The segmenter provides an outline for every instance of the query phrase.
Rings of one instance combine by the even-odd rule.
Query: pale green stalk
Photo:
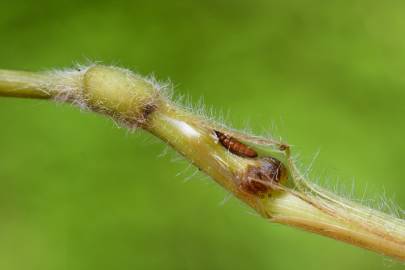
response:
[[[163,140],[196,166],[237,197],[257,211],[260,215],[275,222],[292,226],[323,235],[383,254],[405,262],[405,224],[404,220],[388,215],[342,198],[307,181],[298,170],[290,154],[291,149],[287,144],[269,139],[242,134],[214,122],[202,116],[195,115],[172,102],[163,91],[159,91],[158,85],[126,70],[112,67],[98,66],[91,66],[79,70],[45,73],[34,73],[11,71],[0,71],[0,95],[33,98],[51,98],[72,103],[86,109],[108,115],[129,128],[142,128]],[[266,182],[268,190],[265,195],[247,191],[241,187],[247,180],[251,169],[259,168],[266,157],[275,157],[283,162],[288,172],[288,180],[281,182]],[[248,158],[230,152],[219,142],[214,130],[229,135],[260,153],[258,158]]]
[[[30,72],[20,71],[0,70],[0,95],[5,96],[17,97],[38,98],[49,98],[50,94],[45,89],[41,89],[40,85],[46,83],[49,78],[48,76],[42,74]]]

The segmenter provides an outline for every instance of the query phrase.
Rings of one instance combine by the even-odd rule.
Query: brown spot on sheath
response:
[[[263,197],[268,194],[272,190],[271,185],[277,184],[286,179],[287,179],[287,170],[285,166],[278,159],[271,157],[264,157],[260,159],[260,165],[256,166],[252,165],[248,167],[247,172],[245,176],[240,185],[241,189],[246,192],[260,197]]]
[[[139,125],[142,125],[146,123],[147,121],[148,116],[154,112],[157,108],[157,106],[153,104],[146,104],[142,109],[141,115],[137,121]]]
[[[241,157],[254,158],[258,156],[257,152],[253,150],[253,149],[239,141],[235,138],[231,136],[225,134],[215,130],[214,131],[220,143],[232,153]]]
[[[143,117],[146,119],[149,115],[150,114],[156,110],[157,106],[153,104],[146,104],[143,109]]]
[[[279,147],[280,150],[283,151],[289,148],[290,147],[286,144],[281,144]]]

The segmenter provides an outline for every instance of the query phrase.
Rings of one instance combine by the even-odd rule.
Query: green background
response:
[[[128,67],[142,74],[155,74],[160,79],[172,79],[177,94],[187,94],[195,101],[204,96],[206,105],[226,113],[229,123],[239,128],[251,127],[255,132],[271,132],[294,145],[304,164],[308,165],[316,152],[320,150],[312,175],[334,189],[350,194],[354,183],[355,196],[379,206],[392,198],[398,207],[405,207],[405,142],[405,1],[320,1],[239,1],[235,0],[175,1],[27,1],[13,0],[0,3],[0,69],[43,70],[60,67],[71,67],[77,62],[96,61]],[[0,269],[233,269],[402,269],[401,265],[370,252],[322,237],[268,222],[254,215],[251,210],[234,199],[221,203],[228,194],[205,176],[198,174],[170,150],[162,157],[166,146],[142,131],[132,134],[118,127],[108,119],[67,106],[44,101],[2,98],[0,104]]]

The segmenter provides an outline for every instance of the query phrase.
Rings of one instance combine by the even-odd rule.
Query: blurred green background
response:
[[[159,79],[172,79],[178,94],[189,94],[194,101],[203,96],[206,104],[228,113],[229,122],[240,129],[249,126],[256,132],[271,132],[294,145],[307,165],[317,151],[321,150],[312,175],[332,187],[341,187],[349,193],[354,182],[357,196],[376,200],[376,204],[382,204],[381,196],[395,201],[398,207],[405,207],[405,152],[405,1],[322,1],[214,0],[196,1],[29,1],[13,0],[0,3],[0,68],[34,70],[73,66],[75,62],[97,61],[124,66],[145,74],[155,73]],[[185,161],[179,161],[171,149],[164,157],[165,145],[143,132],[132,134],[118,128],[108,119],[66,106],[44,101],[0,98],[0,269],[253,269],[402,269],[401,265],[370,252],[325,238],[283,226],[271,224],[251,213],[249,209],[234,199],[221,203],[228,194],[205,176],[197,174],[187,181],[194,172]]]

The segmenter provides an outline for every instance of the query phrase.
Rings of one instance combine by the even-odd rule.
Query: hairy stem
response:
[[[286,187],[278,187],[282,190],[263,198],[244,192],[239,188],[240,178],[247,166],[254,164],[252,160],[245,160],[226,151],[216,141],[212,134],[212,130],[201,123],[203,120],[193,117],[175,107],[169,106],[150,117],[148,130],[165,141],[227,189],[253,208],[264,217],[278,223],[289,225],[326,236],[387,255],[405,261],[405,221],[338,197],[307,182],[296,184],[296,181],[307,181],[302,179],[293,179],[294,186],[307,185],[299,191]]]
[[[405,245],[404,228],[405,224],[398,219],[388,216],[383,220],[379,219],[371,214],[376,211],[359,206],[356,212],[352,211],[345,207],[341,207],[330,202],[324,201],[316,196],[306,195],[304,198],[293,193],[288,192],[270,202],[267,208],[271,214],[270,218],[274,222],[289,225],[326,236],[383,254],[404,261],[405,259],[404,249]]]
[[[51,94],[40,87],[49,81],[49,76],[43,74],[30,72],[20,71],[0,70],[0,95],[4,96],[34,98],[46,99],[51,97]]]
[[[0,96],[8,96],[34,98],[50,98],[74,104],[82,108],[107,115],[128,128],[141,128],[151,133],[170,145],[188,160],[241,200],[257,211],[260,215],[275,222],[292,226],[323,235],[405,261],[405,220],[388,215],[342,198],[311,183],[301,174],[291,156],[291,149],[288,144],[272,139],[243,134],[216,123],[205,117],[196,115],[170,100],[167,93],[152,80],[143,78],[124,69],[96,65],[79,69],[47,73],[34,73],[15,71],[0,71]]]

